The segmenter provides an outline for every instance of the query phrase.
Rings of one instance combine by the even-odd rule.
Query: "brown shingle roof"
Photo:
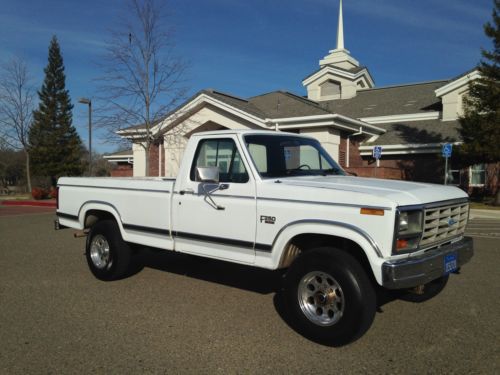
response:
[[[407,144],[439,143],[446,142],[455,142],[461,140],[458,130],[459,128],[459,121],[442,121],[438,119],[437,120],[419,121],[385,124],[377,124],[377,126],[388,130],[373,142],[367,144],[366,142],[362,145],[384,145]]]
[[[329,114],[330,112],[326,109],[321,107],[315,102],[310,100],[285,91],[275,91],[250,98],[249,102],[261,111],[268,118],[280,118],[297,117],[319,115]]]
[[[442,111],[442,105],[440,101],[436,96],[434,91],[448,82],[448,80],[436,81],[396,86],[385,87],[363,90],[358,91],[356,97],[349,99],[339,99],[321,102],[320,105],[333,113],[337,113],[354,118],[360,118],[378,116],[383,116],[415,113],[433,111]]]

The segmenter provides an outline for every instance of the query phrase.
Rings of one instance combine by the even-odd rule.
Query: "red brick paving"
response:
[[[0,205],[13,206],[28,206],[49,207],[56,207],[56,201],[55,199],[52,199],[48,200],[6,200],[0,201]]]

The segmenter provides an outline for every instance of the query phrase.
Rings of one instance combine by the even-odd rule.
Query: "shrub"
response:
[[[55,199],[57,199],[58,193],[58,192],[57,188],[52,186],[50,190],[49,197]]]
[[[33,187],[35,188],[32,188],[32,196],[35,200],[39,200],[44,199],[48,197],[48,193],[45,189],[37,187]]]

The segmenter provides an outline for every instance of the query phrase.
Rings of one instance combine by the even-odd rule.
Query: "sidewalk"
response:
[[[500,210],[495,210],[475,209],[471,209],[470,212],[469,219],[481,218],[484,219],[495,219],[500,220]]]
[[[56,207],[56,200],[54,199],[47,199],[45,200],[0,200],[0,205],[9,206],[25,206],[46,207]]]

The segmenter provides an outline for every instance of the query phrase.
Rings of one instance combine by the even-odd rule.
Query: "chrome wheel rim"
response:
[[[111,262],[110,249],[109,243],[106,238],[102,234],[98,234],[92,238],[90,249],[90,257],[93,264],[96,268],[101,269],[108,268]]]
[[[325,272],[319,271],[314,271],[305,275],[300,281],[298,287],[298,299],[301,310],[308,319],[315,324],[322,326],[330,326],[336,324],[341,318],[343,314],[345,302],[342,290],[339,284],[332,276]]]

